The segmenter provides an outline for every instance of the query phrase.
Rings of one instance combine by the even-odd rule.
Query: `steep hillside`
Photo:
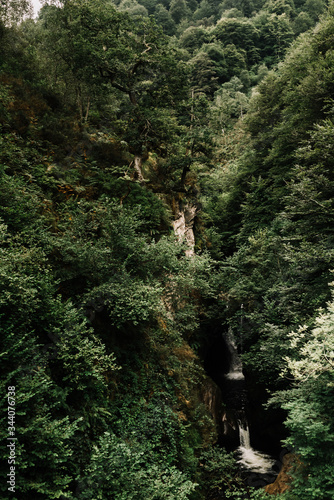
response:
[[[245,377],[242,392],[254,443],[278,455],[281,446],[293,450],[296,465],[291,486],[278,498],[331,499],[333,487],[332,413],[333,360],[331,282],[333,263],[333,122],[333,8],[317,0],[302,2],[242,2],[123,0],[119,3],[93,0],[46,2],[37,20],[29,19],[29,2],[9,1],[0,7],[0,193],[1,373],[2,391],[1,432],[4,481],[0,487],[3,499],[209,500],[269,498],[262,486],[275,478],[256,477],[239,465],[235,441],[237,420],[226,383],[230,372],[242,377],[240,356]]]

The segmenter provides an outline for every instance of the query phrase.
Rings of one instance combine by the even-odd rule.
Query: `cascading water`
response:
[[[238,450],[240,457],[238,461],[241,465],[250,471],[255,473],[264,474],[271,472],[275,462],[269,455],[263,453],[253,449],[250,444],[250,435],[248,426],[247,421],[245,422],[238,420],[240,443]]]
[[[225,341],[229,351],[230,359],[229,371],[225,375],[225,379],[232,386],[230,390],[230,399],[235,410],[239,432],[240,445],[237,450],[240,457],[239,462],[241,466],[254,473],[265,474],[271,471],[275,462],[270,456],[253,449],[250,443],[250,436],[248,424],[245,411],[246,391],[244,382],[245,378],[242,369],[242,363],[238,353],[236,343],[232,332],[230,329],[224,336]]]
[[[243,424],[241,420],[238,420],[239,433],[240,441],[240,447],[242,447],[246,449],[248,449],[251,447],[250,444],[250,435],[248,426],[247,422]]]
[[[232,331],[229,329],[227,334],[223,337],[225,337],[226,344],[228,348],[230,356],[230,367],[229,372],[224,376],[230,380],[244,380],[244,376],[242,370],[242,363],[238,353],[236,343]]]

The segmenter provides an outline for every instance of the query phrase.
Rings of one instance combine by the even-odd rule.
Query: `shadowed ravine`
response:
[[[230,364],[228,373],[225,374],[226,381],[231,381],[232,386],[230,394],[233,393],[232,405],[236,406],[235,411],[239,434],[240,443],[237,452],[240,457],[238,461],[241,466],[252,472],[263,474],[271,472],[275,461],[268,455],[253,449],[251,445],[250,435],[245,408],[247,400],[247,396],[244,382],[245,378],[242,369],[242,363],[238,353],[237,348],[233,334],[230,330],[223,336],[230,354]]]

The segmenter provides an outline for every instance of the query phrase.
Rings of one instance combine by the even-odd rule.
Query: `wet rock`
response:
[[[277,495],[285,492],[290,489],[290,487],[292,480],[291,475],[290,477],[289,472],[297,466],[298,468],[302,465],[300,461],[296,455],[292,453],[288,453],[283,457],[282,464],[282,468],[278,475],[276,479],[273,483],[266,486],[265,490],[268,494]]]

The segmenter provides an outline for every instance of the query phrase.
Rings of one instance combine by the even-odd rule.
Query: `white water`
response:
[[[249,429],[244,411],[242,411],[242,420],[238,420],[240,445],[238,448],[238,452],[240,456],[239,463],[252,472],[265,474],[271,471],[275,461],[268,455],[255,450],[251,446]],[[244,376],[242,370],[242,363],[238,353],[236,343],[232,332],[229,328],[228,334],[225,334],[225,339],[230,355],[230,371],[224,377],[229,380],[244,380]]]
[[[238,420],[239,433],[240,441],[240,446],[246,449],[247,449],[251,448],[250,443],[250,435],[248,426],[246,423],[245,428],[242,424],[240,420]]]
[[[237,348],[233,334],[230,328],[227,334],[225,334],[225,339],[230,355],[230,370],[226,375],[225,373],[225,378],[232,380],[244,380],[244,376],[242,370],[242,363],[240,358],[238,354]]]
[[[229,379],[230,380],[244,380],[244,376],[242,372],[237,372],[237,371],[235,372],[230,372],[226,374],[225,373],[225,378]]]
[[[238,449],[241,458],[237,461],[242,465],[251,471],[251,472],[262,473],[264,474],[270,472],[275,462],[269,455],[265,454],[253,449],[250,444],[250,435],[248,425],[238,421],[240,442],[240,445]]]

